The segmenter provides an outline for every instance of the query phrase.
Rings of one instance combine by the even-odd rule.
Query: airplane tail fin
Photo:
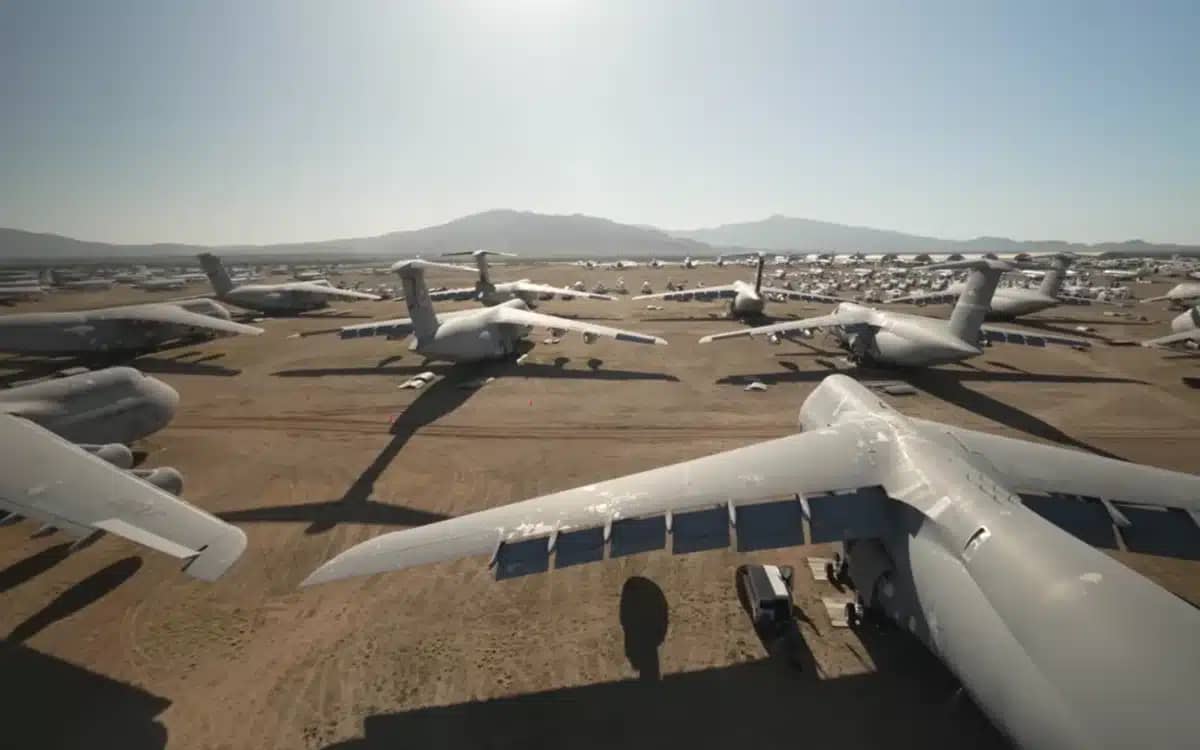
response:
[[[755,293],[759,292],[761,288],[765,262],[765,256],[760,253],[757,259],[757,267],[755,285]]]
[[[1073,259],[1073,256],[1064,253],[1055,255],[1051,258],[1052,266],[1046,272],[1038,289],[1041,294],[1052,297],[1057,296],[1060,291],[1068,267]]]
[[[439,323],[425,282],[424,271],[428,265],[437,266],[444,264],[431,264],[418,260],[398,262],[391,267],[400,277],[405,301],[412,324],[412,332],[418,341],[430,336],[437,330]]]
[[[203,253],[197,256],[205,273],[208,277],[213,288],[217,295],[224,295],[235,287],[220,259],[210,253]]]
[[[1003,274],[1016,268],[1013,264],[995,259],[982,258],[924,266],[925,270],[939,270],[968,269],[968,279],[952,311],[948,326],[951,333],[959,339],[972,345],[977,345],[982,324],[989,309],[994,293]]]

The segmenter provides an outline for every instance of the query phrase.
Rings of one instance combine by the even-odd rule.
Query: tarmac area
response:
[[[340,341],[338,326],[407,315],[402,301],[335,303],[331,311],[263,320],[264,336],[225,338],[139,357],[131,364],[173,385],[183,397],[174,423],[138,446],[146,467],[172,465],[185,474],[185,499],[244,528],[250,541],[242,559],[218,582],[208,585],[179,572],[177,561],[110,536],[67,556],[67,540],[27,522],[0,528],[0,680],[5,696],[1,746],[13,747],[213,748],[662,747],[1005,747],[1004,741],[936,658],[902,630],[832,629],[820,599],[834,588],[809,576],[805,558],[830,553],[824,544],[745,553],[726,548],[677,555],[669,548],[497,582],[485,559],[468,559],[299,590],[299,581],[341,550],[383,533],[794,433],[800,404],[826,374],[845,366],[831,340],[696,342],[704,334],[733,329],[722,302],[660,303],[662,311],[622,297],[616,302],[547,300],[537,309],[666,337],[666,348],[568,336],[551,345],[539,330],[524,364],[426,365],[401,342],[382,338]],[[1200,396],[1185,380],[1200,373],[1197,356],[1104,343],[1165,335],[1174,312],[1158,304],[1056,308],[1005,326],[1094,338],[1091,351],[997,344],[975,361],[918,372],[865,373],[863,379],[909,380],[917,394],[885,398],[906,414],[1014,437],[1078,447],[1179,471],[1200,470]],[[805,650],[802,670],[767,652],[737,600],[734,571],[750,561],[792,565]],[[624,279],[635,295],[645,278],[660,292],[666,279],[713,284],[753,278],[753,268],[588,270],[564,264],[496,266],[496,281],[524,277],[556,285]],[[1200,550],[1188,558],[1115,551],[1123,562],[1194,604],[1200,604]],[[199,283],[181,292],[61,292],[4,311],[76,309],[208,293]],[[0,377],[9,383],[73,363],[0,359]],[[805,317],[829,312],[830,304],[768,303],[768,315]],[[423,390],[399,390],[399,383],[428,368],[441,377]],[[470,286],[472,276],[436,273],[429,285]],[[1160,294],[1174,281],[1132,286],[1139,298]],[[945,318],[949,307],[896,308]],[[1104,317],[1104,311],[1127,311],[1150,320]],[[765,392],[743,392],[752,378],[769,386]],[[477,390],[458,387],[465,382],[495,376]],[[366,284],[395,284],[395,278],[374,276]]]

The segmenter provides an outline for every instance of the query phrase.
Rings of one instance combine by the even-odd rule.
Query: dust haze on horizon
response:
[[[929,1],[909,14],[882,3],[585,3],[580,0],[492,0],[326,3],[268,1],[165,5],[145,0],[94,3],[20,0],[0,10],[0,91],[7,113],[0,121],[0,226],[114,243],[265,244],[365,237],[435,225],[494,208],[598,216],[625,223],[685,231],[783,215],[948,239],[988,236],[1095,243],[1138,238],[1157,243],[1200,244],[1200,144],[1197,137],[1200,16],[1185,2],[973,5]]]

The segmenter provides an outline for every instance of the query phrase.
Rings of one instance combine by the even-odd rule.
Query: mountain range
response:
[[[739,250],[814,252],[914,253],[919,252],[1054,252],[1063,250],[1147,255],[1200,254],[1200,246],[1148,243],[1138,240],[1090,245],[1060,241],[1021,241],[997,237],[981,237],[970,240],[952,240],[775,215],[763,220],[694,230],[666,231],[651,226],[623,224],[582,214],[553,215],[507,210],[494,210],[467,216],[440,225],[367,237],[266,245],[234,245],[217,247],[174,243],[118,244],[79,240],[59,235],[0,228],[0,260],[19,260],[181,257],[209,251],[230,256],[390,256],[432,255],[481,247],[543,258],[639,258],[708,255]]]

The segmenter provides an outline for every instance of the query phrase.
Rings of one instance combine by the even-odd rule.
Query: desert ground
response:
[[[180,572],[176,561],[111,536],[65,557],[66,540],[25,523],[0,528],[0,668],[5,696],[0,745],[16,748],[102,747],[141,748],[708,747],[1003,747],[1005,743],[934,657],[902,631],[833,629],[819,600],[833,588],[810,579],[804,559],[829,551],[813,545],[749,553],[720,549],[683,555],[660,550],[498,582],[484,559],[470,559],[308,588],[296,587],[314,568],[346,548],[382,533],[781,436],[795,431],[799,405],[840,356],[818,336],[809,345],[742,339],[701,346],[698,337],[740,325],[723,319],[721,302],[662,303],[663,311],[623,298],[616,302],[546,301],[539,309],[664,336],[667,348],[567,338],[549,345],[539,331],[527,362],[458,369],[424,365],[401,341],[337,339],[337,326],[405,315],[403,302],[336,304],[333,312],[264,320],[265,335],[223,339],[142,357],[133,364],[173,385],[183,397],[174,423],[142,444],[146,466],[174,465],[186,476],[184,498],[244,528],[250,543],[242,559],[216,584],[199,583]],[[1200,455],[1200,398],[1187,383],[1200,359],[1104,342],[1162,335],[1172,314],[1161,303],[1132,307],[1146,321],[1103,317],[1101,306],[1060,308],[1035,315],[1032,324],[1071,335],[1078,324],[1095,327],[1091,351],[997,345],[973,362],[913,375],[918,394],[886,398],[905,413],[1001,434],[1103,451],[1137,462],[1194,472]],[[807,662],[802,670],[767,652],[739,604],[732,584],[736,566],[753,561],[794,565]],[[635,293],[645,278],[659,291],[666,279],[723,283],[754,274],[747,268],[592,270],[552,264],[497,267],[497,280],[526,277],[552,284],[624,280]],[[1200,553],[1178,558],[1117,550],[1120,559],[1183,598],[1200,604]],[[63,292],[7,310],[70,309],[178,297],[180,293],[120,289],[109,292]],[[10,382],[41,372],[43,363],[8,357],[0,372]],[[829,305],[769,303],[767,314],[804,316],[825,313]],[[398,383],[427,368],[444,376],[424,391],[398,390]],[[496,375],[478,391],[457,388],[461,381]],[[471,277],[433,276],[430,285],[471,283]],[[768,384],[766,392],[743,392],[747,376]],[[1145,298],[1169,285],[1135,286]]]

